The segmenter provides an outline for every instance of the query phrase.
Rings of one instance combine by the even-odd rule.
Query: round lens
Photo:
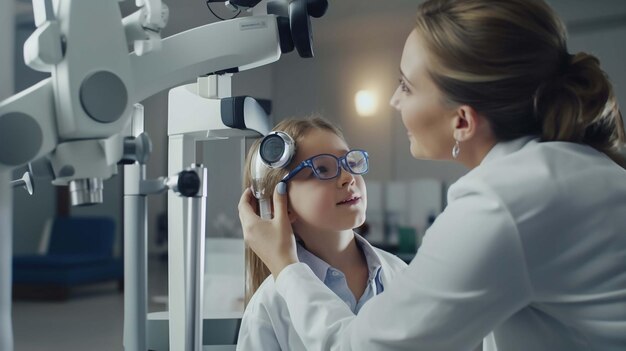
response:
[[[354,174],[365,174],[368,170],[368,160],[365,153],[359,150],[355,150],[349,152],[346,156],[346,161],[349,167]]]
[[[313,165],[315,174],[317,175],[319,179],[330,179],[336,177],[338,173],[338,161],[334,157],[327,155],[320,155],[311,160]]]
[[[269,163],[274,163],[280,160],[285,150],[285,144],[280,136],[274,135],[270,135],[264,139],[260,147],[260,153],[263,160]]]

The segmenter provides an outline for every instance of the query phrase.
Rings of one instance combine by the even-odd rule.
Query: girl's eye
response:
[[[349,161],[348,163],[350,167],[351,168],[355,168],[359,167],[363,164],[365,160],[363,158],[362,160],[356,161]]]
[[[328,172],[327,168],[323,166],[319,166],[321,167],[316,168],[316,172],[319,174],[323,174],[327,172]]]

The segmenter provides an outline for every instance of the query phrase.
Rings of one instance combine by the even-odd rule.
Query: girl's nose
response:
[[[339,184],[341,188],[351,184],[355,181],[354,179],[354,175],[346,170],[343,166],[340,169],[340,174],[338,178],[339,180],[338,184]]]

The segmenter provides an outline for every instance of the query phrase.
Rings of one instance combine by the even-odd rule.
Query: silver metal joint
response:
[[[82,206],[103,203],[103,180],[99,178],[88,178],[86,179],[79,179],[70,181],[69,186],[71,202],[72,206]]]
[[[22,178],[17,180],[11,181],[11,183],[10,183],[12,187],[18,187],[22,186],[29,194],[29,195],[33,195],[34,189],[32,178],[29,172],[25,172]]]

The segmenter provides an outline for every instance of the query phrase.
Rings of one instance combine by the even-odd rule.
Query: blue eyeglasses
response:
[[[305,168],[311,168],[315,176],[321,180],[328,180],[333,179],[339,176],[342,168],[348,172],[355,175],[361,175],[367,173],[369,168],[369,154],[364,150],[355,149],[347,152],[345,156],[341,157],[337,157],[331,154],[323,154],[317,155],[303,161],[294,169],[285,176],[281,181],[287,182],[299,172]]]

